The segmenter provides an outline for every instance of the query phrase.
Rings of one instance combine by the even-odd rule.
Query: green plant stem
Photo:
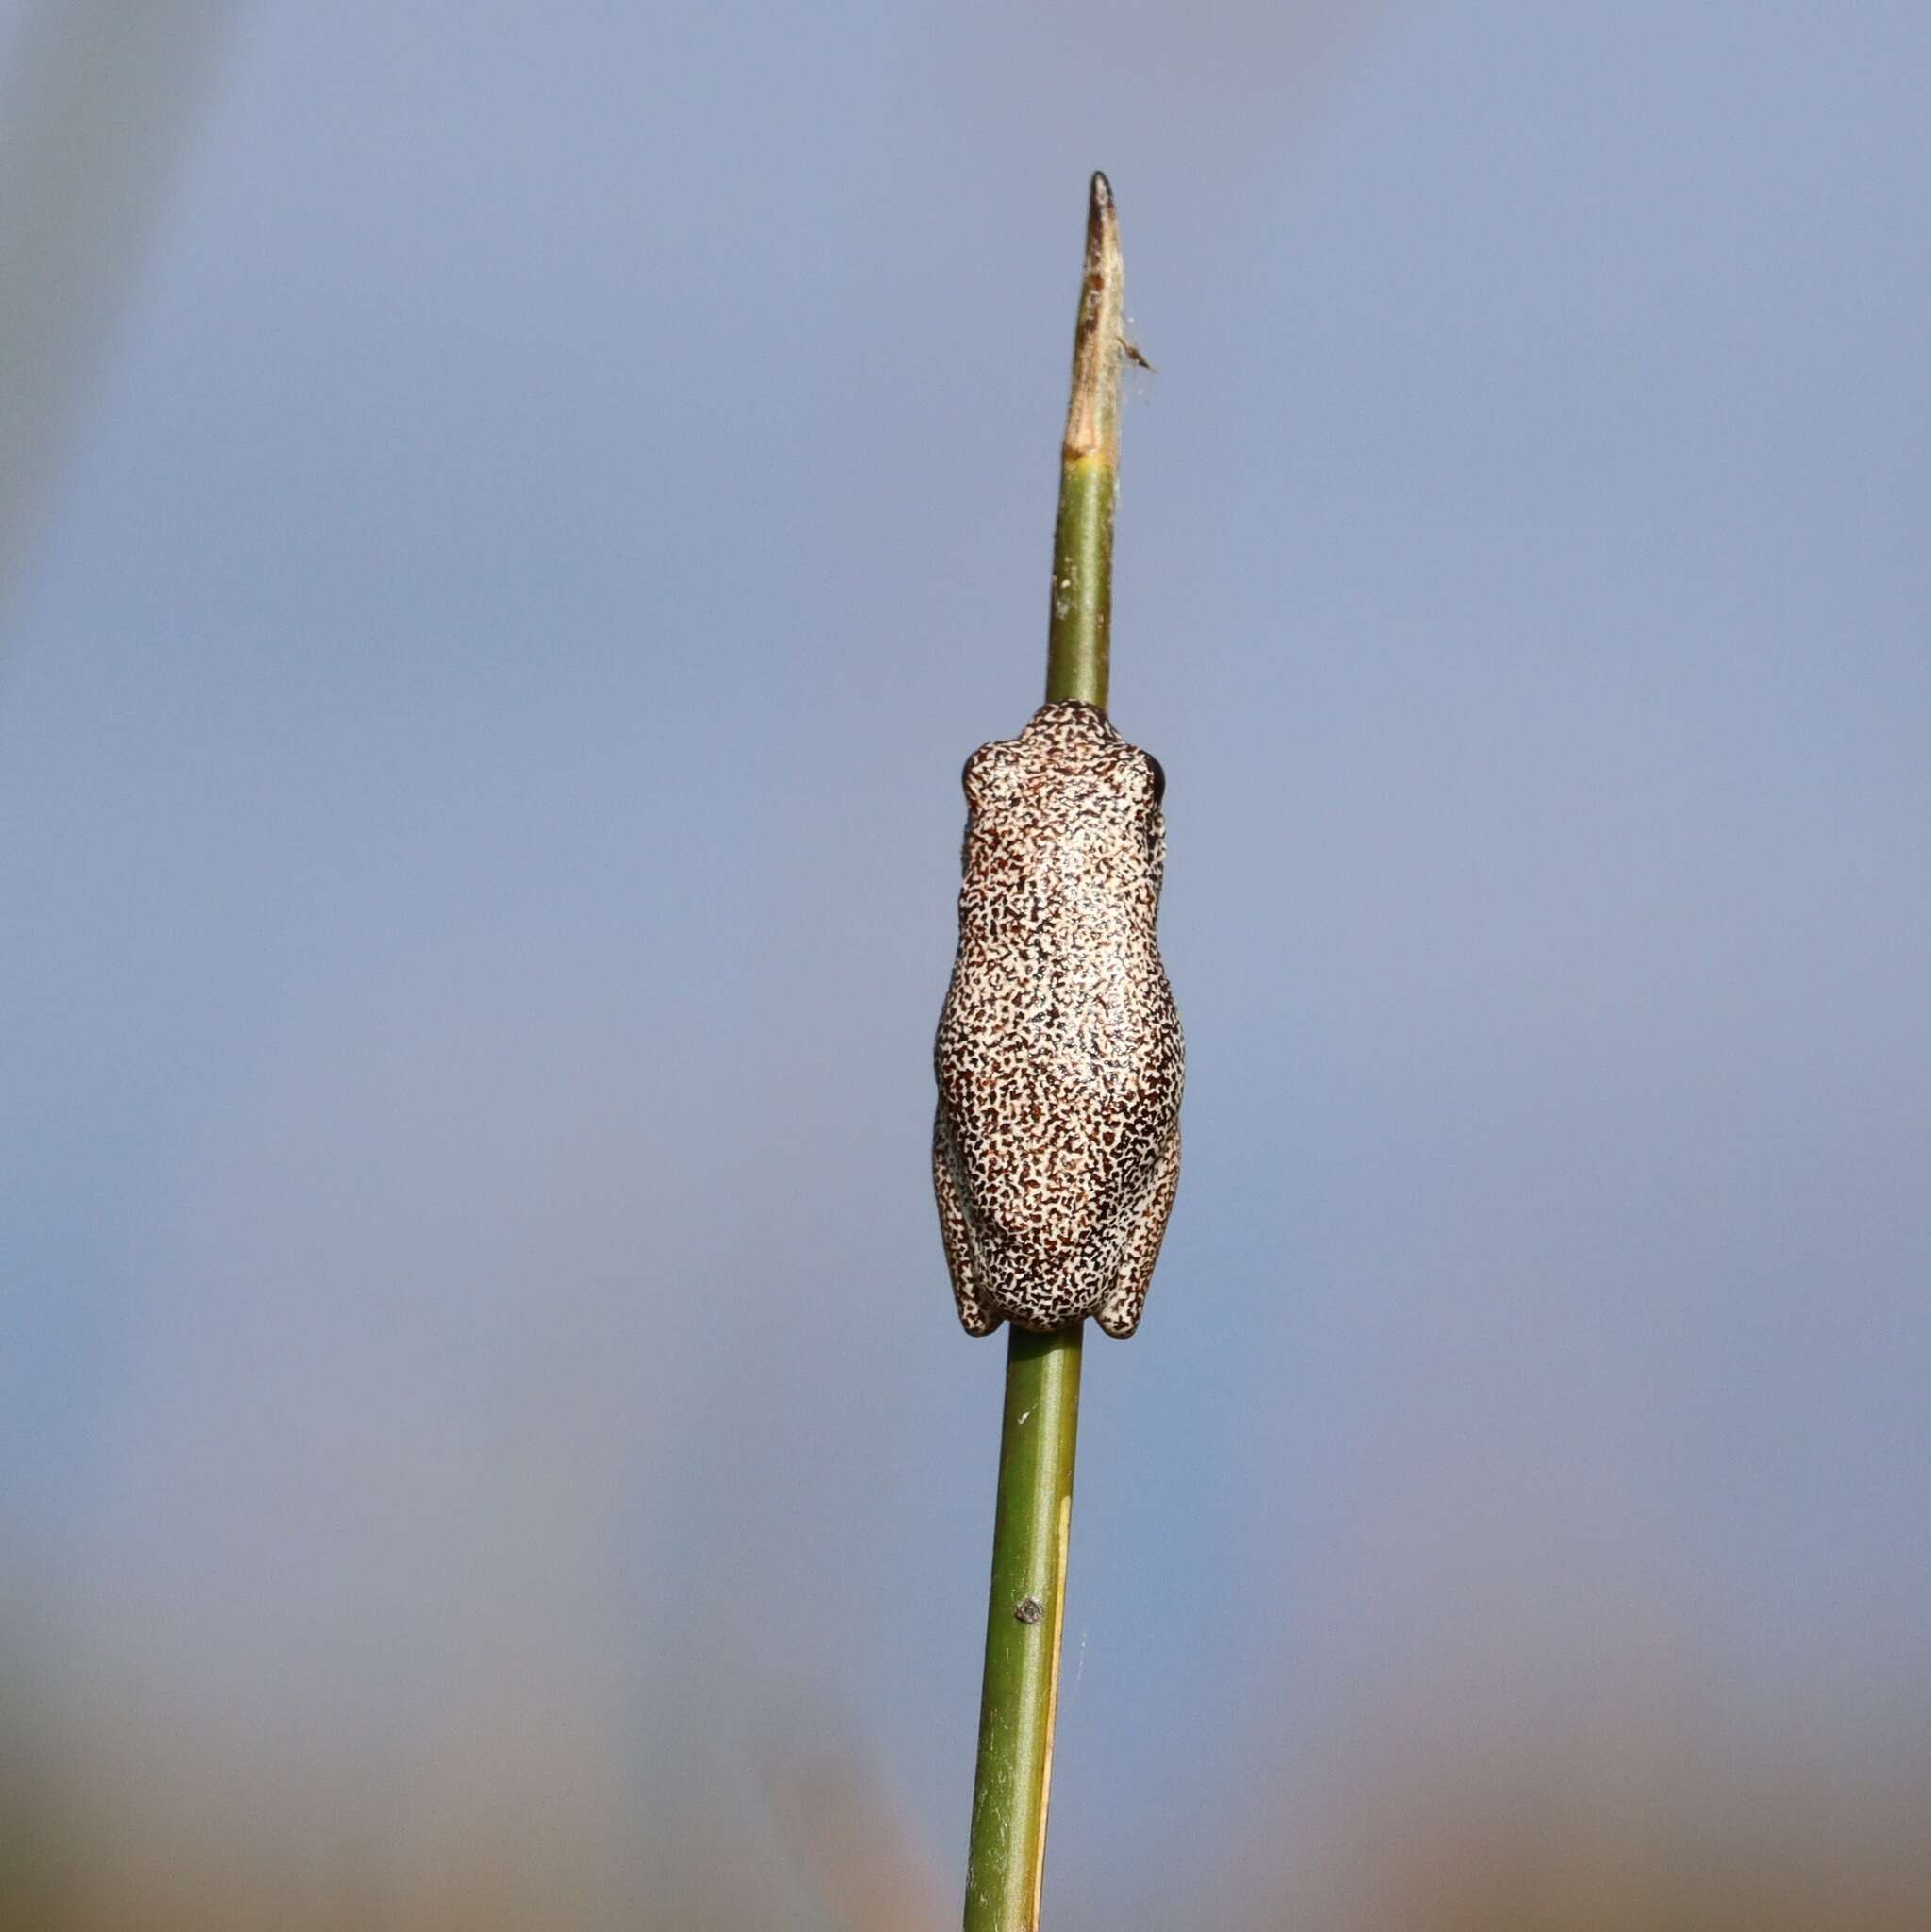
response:
[[[1095,174],[1091,186],[1085,261],[1064,438],[1051,593],[1046,695],[1049,701],[1076,700],[1106,708],[1109,677],[1112,545],[1118,467],[1121,364],[1125,352],[1123,266],[1114,205],[1106,176]]]
[[[1077,1426],[1083,1326],[1045,1335],[1011,1330],[1008,1345],[981,1713],[964,1919],[965,1932],[1036,1932],[1041,1895]],[[1107,705],[1112,533],[1117,477],[1119,386],[1124,341],[1124,278],[1110,187],[1100,174],[1092,183],[1055,541],[1046,698]]]
[[[1077,1328],[1045,1336],[1012,1330],[1008,1348],[977,1764],[964,1919],[965,1932],[1032,1932],[1042,1881],[1076,1438],[1083,1333]]]
[[[1112,534],[1118,469],[1112,464],[1087,458],[1063,464],[1056,541],[1046,696],[1049,701],[1076,700],[1106,708],[1109,677]]]

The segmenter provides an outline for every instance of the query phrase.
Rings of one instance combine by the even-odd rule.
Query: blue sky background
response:
[[[770,1761],[845,1737],[950,1900],[965,1835],[1002,1351],[957,1329],[926,1186],[930,1039],[951,960],[962,757],[1038,702],[1057,434],[1089,171],[1106,167],[1121,202],[1135,329],[1158,368],[1126,414],[1113,714],[1169,773],[1165,949],[1190,1038],[1187,1170],[1141,1335],[1090,1346],[1052,1858],[1057,1924],[1165,1923],[1183,1892],[1291,1868],[1382,1765],[1631,1726],[1755,1763],[1918,1749],[1930,1583],[1930,782],[1929,16],[1920,8],[1135,5],[645,8],[253,4],[161,8],[208,58],[150,70],[193,109],[138,156],[151,223],[95,223],[85,140],[134,139],[105,81],[118,8],[79,8],[74,143],[32,205],[74,273],[66,361],[0,310],[0,363],[50,428],[9,499],[25,541],[0,611],[0,1127],[13,1622],[64,1722],[147,1724],[267,1803],[333,1779],[389,1829],[432,1838],[508,1816],[540,1844],[727,1838],[744,1923],[799,1924]],[[15,73],[48,29],[7,10]]]

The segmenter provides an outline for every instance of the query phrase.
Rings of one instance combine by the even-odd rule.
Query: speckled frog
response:
[[[1177,1186],[1184,1049],[1177,1013],[1157,945],[1157,919],[1164,865],[1163,775],[1156,759],[1124,741],[1098,708],[1062,701],[1042,706],[1018,738],[986,744],[969,759],[962,774],[968,803],[957,962],[935,1043],[939,1096],[932,1163],[943,1241],[959,1316],[969,1333],[985,1336],[1005,1321],[1040,1333],[1072,1326],[1090,1314],[1108,1335],[1124,1338],[1138,1325]]]

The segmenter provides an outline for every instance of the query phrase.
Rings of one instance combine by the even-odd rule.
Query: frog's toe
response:
[[[1179,1139],[1176,1127],[1161,1156],[1150,1188],[1128,1234],[1119,1274],[1094,1313],[1102,1331],[1116,1340],[1130,1337],[1139,1324],[1176,1191],[1179,1170]]]
[[[981,1338],[990,1334],[1000,1325],[1004,1318],[995,1311],[984,1307],[955,1283],[955,1296],[960,1321],[967,1333],[976,1338]]]
[[[944,1252],[960,1324],[971,1336],[983,1337],[996,1329],[1004,1319],[979,1292],[970,1237],[946,1148],[942,1114],[934,1131],[933,1175]]]

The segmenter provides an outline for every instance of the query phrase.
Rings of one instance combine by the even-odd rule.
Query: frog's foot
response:
[[[959,1318],[968,1334],[981,1338],[992,1332],[1004,1319],[980,1294],[976,1281],[971,1242],[957,1184],[948,1156],[942,1116],[934,1124],[933,1175],[944,1251]]]
[[[1120,1273],[1114,1287],[1103,1298],[1094,1317],[1107,1335],[1119,1340],[1131,1336],[1138,1326],[1176,1191],[1179,1171],[1180,1145],[1177,1125],[1160,1158],[1155,1176],[1127,1237]]]

